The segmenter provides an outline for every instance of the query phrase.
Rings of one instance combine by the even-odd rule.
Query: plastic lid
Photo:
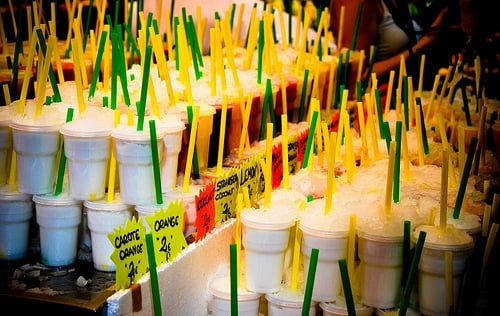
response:
[[[302,291],[295,290],[288,288],[281,288],[278,292],[274,293],[269,293],[265,296],[268,301],[277,305],[289,307],[300,307],[303,305],[304,297],[304,292]],[[313,301],[311,305],[315,305],[318,303]]]
[[[149,124],[145,123],[142,131],[137,131],[137,126],[130,126],[121,124],[112,130],[111,135],[115,138],[123,140],[142,141],[150,141]],[[157,139],[160,140],[166,135],[166,131],[160,126],[156,126],[156,131]]]
[[[13,185],[6,184],[0,186],[0,201],[13,201],[26,200],[30,200],[32,199],[32,195],[19,192],[17,189],[17,187]]]
[[[289,216],[282,216],[285,214],[278,212],[273,212],[272,210],[268,210],[252,208],[247,208],[242,210],[240,216],[242,224],[246,226],[252,227],[257,229],[272,230],[279,230],[286,229],[290,227],[295,223],[294,218],[290,218]]]
[[[60,130],[61,134],[66,136],[79,137],[103,137],[110,136],[113,128],[113,122],[104,118],[99,119],[93,118],[85,118],[81,119],[74,120],[63,125]]]
[[[133,206],[128,204],[123,203],[123,202],[119,193],[116,193],[113,200],[108,202],[107,197],[103,199],[91,201],[86,200],[83,204],[86,208],[91,209],[102,211],[119,211],[131,208],[133,208]]]
[[[20,122],[11,122],[10,125],[12,129],[20,130],[30,132],[54,132],[59,131],[61,126],[62,126],[62,123],[58,123],[54,125],[41,125],[23,124]]]
[[[420,231],[424,231],[427,233],[424,245],[424,247],[437,250],[450,250],[455,251],[472,249],[474,246],[473,238],[466,232],[458,229],[450,225],[442,229],[438,226],[423,225],[416,228],[413,234],[414,242],[418,238]]]
[[[136,205],[135,208],[136,211],[142,213],[152,214],[161,209],[166,209],[167,205],[165,204],[147,204],[143,205]]]
[[[34,195],[32,199],[35,203],[46,205],[55,205],[59,206],[74,205],[82,204],[82,201],[76,200],[70,197],[68,193],[67,192],[63,192],[58,195],[49,194],[39,195]]]
[[[338,299],[334,302],[322,302],[321,301],[320,306],[323,310],[328,312],[333,313],[336,315],[343,315],[347,316],[348,314],[346,305],[344,300],[342,299]],[[373,309],[374,308],[370,307],[360,304],[355,304],[355,308],[357,316],[358,315],[372,315]]]
[[[172,115],[167,115],[166,117],[161,120],[158,124],[164,129],[167,134],[170,133],[174,133],[182,131],[186,128],[185,124],[183,121]]]
[[[231,300],[230,289],[230,279],[227,275],[223,277],[218,277],[213,280],[212,281],[209,286],[209,290],[211,294],[219,298],[227,300]],[[238,288],[238,301],[248,301],[255,300],[260,298],[260,294],[249,291],[243,288]]]

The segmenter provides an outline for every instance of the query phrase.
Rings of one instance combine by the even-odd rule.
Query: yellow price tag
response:
[[[260,165],[259,161],[259,157],[253,157],[243,162],[240,168],[240,188],[247,187],[249,195],[251,201],[258,199],[262,194],[264,186],[264,181],[262,178],[262,185],[261,182],[261,174],[263,176]]]
[[[231,168],[217,180],[215,195],[216,221],[222,223],[226,221],[235,216],[236,201],[239,189],[239,177],[238,179],[239,171],[235,168]]]

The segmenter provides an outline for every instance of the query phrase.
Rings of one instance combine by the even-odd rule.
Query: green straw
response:
[[[358,102],[362,102],[363,91],[362,87],[362,83],[361,81],[357,81],[356,84],[356,94],[357,100]]]
[[[150,139],[153,164],[154,178],[155,182],[156,204],[163,204],[162,191],[160,172],[160,164],[159,160],[158,147],[156,129],[155,120],[149,120]]]
[[[172,26],[174,16],[175,0],[173,0],[171,1],[170,12],[170,22]]]
[[[305,151],[302,163],[302,168],[306,168],[308,165],[309,157],[312,149],[313,143],[314,133],[316,128],[316,124],[318,117],[318,111],[313,111],[309,130],[308,135]]]
[[[388,152],[389,154],[390,144],[392,139],[391,138],[390,128],[389,123],[388,121],[383,121],[382,124],[384,139],[386,140],[386,144]]]
[[[421,98],[417,96],[416,101],[417,106],[418,104],[421,120],[421,126],[422,134],[423,146],[424,152],[426,155],[429,154],[429,146],[427,137],[425,120],[424,118],[423,107],[421,103]]]
[[[340,259],[338,262],[343,288],[346,303],[347,311],[349,316],[355,316],[356,314],[355,306],[352,292],[351,287],[350,280],[347,267],[346,259]]]
[[[147,45],[144,63],[144,68],[142,76],[142,82],[140,102],[140,111],[138,112],[138,116],[137,131],[142,131],[143,129],[145,111],[147,95],[148,86],[149,80],[150,64],[152,51],[152,47],[149,45]]]
[[[402,275],[402,283],[403,289],[406,282],[407,276],[409,271],[411,260],[411,222],[405,219],[404,224],[403,244],[402,247],[403,260]]]
[[[53,99],[54,97],[54,102],[60,102],[62,101],[61,96],[59,90],[54,72],[53,67],[49,67],[49,73],[48,73],[51,84],[54,94]],[[46,45],[44,36],[41,29],[36,30],[39,42],[39,45],[41,49],[44,56],[47,57],[46,54],[47,47]],[[18,83],[13,83],[16,84]]]
[[[103,53],[105,48],[105,44],[107,39],[107,33],[104,29],[101,34],[101,36],[100,40],[96,57],[96,61],[95,63],[96,65],[100,65],[102,60]],[[94,69],[91,84],[89,88],[89,92],[88,97],[89,99],[94,96],[95,91],[100,72],[100,67],[94,67]]]
[[[93,0],[90,0],[89,3],[87,15],[86,20],[84,35],[83,40],[83,52],[85,52],[86,48],[86,44],[88,36],[90,23],[91,15],[92,10],[93,12]],[[99,63],[96,63],[96,65],[99,65]],[[119,6],[115,7],[118,8],[118,7]]]
[[[150,278],[151,290],[153,300],[154,316],[162,316],[162,311],[160,294],[158,278],[156,267],[156,262],[154,249],[153,238],[150,232],[145,235],[146,242],[148,258]]]
[[[231,316],[238,316],[238,274],[237,276],[238,271],[237,264],[238,266],[237,257],[237,245],[233,243],[234,244],[230,244],[230,286],[231,308]]]
[[[311,253],[308,273],[307,276],[306,285],[304,295],[304,299],[301,316],[308,316],[310,312],[310,309],[314,284],[319,253],[319,249],[315,248],[311,248]]]
[[[204,65],[203,59],[203,55],[197,37],[197,35],[194,20],[191,14],[188,17],[191,31],[192,34],[191,34],[195,49],[196,55],[198,59],[199,65],[203,67]]]
[[[230,25],[231,31],[233,31],[234,20],[236,5],[237,4],[233,3],[231,5],[230,23]]]
[[[273,99],[272,98],[272,90],[269,90],[267,84],[264,97],[263,106],[261,113],[261,122],[259,134],[259,141],[260,141],[264,140],[265,136],[266,129],[267,115],[268,110],[269,106],[269,98]]]
[[[114,23],[113,25],[117,26],[118,24],[118,14],[120,10],[117,8],[120,8],[120,0],[116,0],[115,3],[114,21]]]
[[[409,300],[412,289],[415,276],[418,269],[418,266],[427,233],[424,231],[420,231],[418,239],[416,244],[414,253],[409,270],[408,277],[404,289],[402,298],[400,302],[399,311],[399,316],[405,316],[408,308]]]
[[[461,180],[455,204],[453,215],[453,219],[458,219],[460,214],[461,209],[467,184],[469,177],[470,172],[476,149],[478,141],[478,137],[473,137],[470,142],[469,148],[466,160],[463,171],[461,176]]]
[[[62,142],[61,148],[60,159],[58,169],[58,174],[56,182],[56,186],[55,190],[54,195],[59,195],[62,191],[64,176],[65,169],[66,165],[66,157],[64,151],[64,142]],[[66,119],[66,123],[72,121],[73,117],[74,109],[72,108],[68,108],[67,111]]]
[[[271,79],[269,77],[266,81],[266,94],[268,90],[268,108],[270,116],[271,123],[273,123],[273,137],[276,137],[276,121],[273,98],[272,87]],[[281,92],[286,94],[286,91]]]
[[[348,78],[350,66],[349,64],[350,58],[350,51],[349,49],[346,53],[345,61],[345,65],[343,68],[342,81],[341,83],[345,85],[343,86],[348,86]]]
[[[258,62],[257,83],[261,85],[262,79],[262,69],[263,57],[264,37],[264,21],[260,19],[259,24],[259,30],[258,51]]]
[[[175,67],[178,72],[180,68],[179,53],[180,49],[179,48],[179,37],[178,32],[179,18],[176,16],[175,16],[173,21],[175,22],[173,23],[174,29],[174,36],[175,56]]]
[[[117,103],[117,91],[118,69],[118,60],[117,56],[115,57],[117,58],[112,58],[111,63],[111,109],[116,109]],[[112,55],[116,55],[118,55],[117,51],[118,51],[117,45],[116,34],[113,33],[109,36],[111,36],[112,49]]]
[[[194,180],[195,179],[199,179],[200,178],[199,167],[197,152],[196,145],[196,141],[194,147],[192,166],[193,170],[193,172],[192,170]],[[188,104],[187,108],[188,120],[188,124],[191,131],[192,122],[193,118],[193,113],[192,106]]]
[[[298,122],[300,122],[302,121],[305,109],[305,102],[307,95],[308,77],[309,73],[309,69],[305,69],[304,74],[302,87],[300,103],[299,108],[298,118]]]
[[[394,166],[393,193],[393,201],[397,203],[398,201],[399,203],[400,183],[400,170],[401,148],[402,126],[402,121],[396,121],[396,133],[395,131],[396,145],[394,162]]]
[[[352,37],[350,50],[354,51],[356,46],[358,32],[359,30],[360,21],[362,13],[364,3],[362,2],[361,1],[358,5],[356,18],[355,22],[355,26],[353,32]]]
[[[367,73],[369,74],[366,78],[364,84],[364,93],[368,87],[369,84],[371,79],[371,75],[370,74],[372,73],[374,62],[375,64],[376,57],[378,53],[378,45],[375,45],[373,50],[373,54],[369,60],[368,71]]]
[[[467,95],[466,89],[466,85],[464,80],[463,78],[460,82],[461,89],[463,102],[463,109],[465,114],[467,125],[468,126],[472,126],[472,122],[470,113]]]
[[[378,117],[379,129],[380,135],[382,139],[386,137],[383,125],[383,114],[381,100],[380,92],[377,88],[376,90],[375,88],[376,111],[377,109]],[[390,134],[389,137],[390,139]]]
[[[124,98],[124,101],[127,106],[131,106],[131,103],[128,91],[127,77],[126,70],[125,53],[123,45],[122,33],[121,29],[121,25],[117,25],[115,28],[115,34],[117,34],[117,45],[119,54],[118,55],[118,68],[122,90]]]

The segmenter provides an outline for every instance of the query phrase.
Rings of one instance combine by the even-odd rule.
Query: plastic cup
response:
[[[0,241],[0,260],[16,260],[21,259],[26,255],[28,248],[30,221],[33,214],[33,204],[31,195],[18,192],[13,186],[3,184],[0,188]]]
[[[164,147],[164,153],[163,158],[161,161],[161,173],[162,189],[163,193],[173,189],[176,185],[177,181],[178,167],[178,160],[182,145],[182,134],[186,127],[182,121],[174,118],[161,120],[160,124],[165,128],[166,134],[163,139]]]
[[[4,184],[7,182],[9,173],[10,160],[12,148],[12,131],[9,125],[10,123],[10,108],[6,106],[0,108],[0,184]]]
[[[164,203],[168,205],[171,202],[177,200],[183,200],[184,218],[184,235],[187,236],[191,235],[192,233],[196,231],[196,227],[194,225],[196,218],[196,207],[195,196],[198,195],[203,186],[199,185],[194,185],[190,184],[187,192],[184,191],[183,187],[176,187],[172,190],[167,192],[163,195],[164,199]]]
[[[358,231],[358,255],[360,259],[360,286],[361,302],[368,306],[384,309],[393,308],[398,306],[401,283],[403,259],[403,236],[382,236],[378,234],[373,234],[366,232]]]
[[[51,194],[41,195],[34,195],[33,200],[35,204],[37,222],[39,226],[40,236],[40,242],[41,260],[43,264],[54,267],[72,265],[76,260],[78,244],[79,228],[82,217],[82,202],[72,199],[65,191],[57,196]]]
[[[114,248],[107,235],[120,226],[125,226],[127,220],[132,218],[133,210],[133,206],[122,203],[119,194],[115,194],[115,198],[110,202],[104,199],[96,201],[84,201],[84,212],[86,209],[88,226],[90,231],[92,248],[92,256],[94,268],[100,271],[104,271],[111,272],[116,270],[115,264],[110,258]]]
[[[115,149],[120,181],[120,192],[122,200],[125,204],[134,205],[142,205],[155,203],[155,186],[153,168],[153,163],[149,131],[144,125],[144,131],[136,131],[135,126],[127,126],[121,125],[113,130],[112,135],[115,141]],[[157,134],[158,149],[160,162],[163,149],[163,137],[166,135],[158,125]]]
[[[347,258],[347,247],[348,231],[330,231],[318,229],[307,225],[301,221],[299,226],[303,234],[302,243],[302,253],[304,256],[304,268],[307,272],[309,268],[311,250],[314,248],[319,249],[318,260],[312,295],[314,301],[324,302],[335,301],[340,293],[341,286],[340,277],[340,271],[338,265],[338,260]]]
[[[157,211],[163,208],[165,208],[168,206],[164,203],[165,204],[160,204],[152,203],[154,204],[140,205],[136,205],[135,208],[136,213],[138,218],[141,219],[142,223],[145,228],[146,233],[149,233],[151,230],[149,225],[146,220],[146,217],[153,214]]]
[[[323,316],[349,316],[347,309],[346,304],[344,299],[340,299],[334,302],[321,302],[319,305],[323,312]],[[372,316],[374,308],[366,306],[362,304],[355,304],[355,310],[357,316]]]
[[[56,158],[60,142],[59,130],[61,125],[36,125],[24,124],[21,122],[11,122],[13,141],[14,148],[16,152],[17,162],[17,170],[18,188],[20,192],[30,194],[44,194],[52,192],[55,178],[55,172]]]
[[[419,264],[418,277],[418,299],[420,312],[425,315],[448,315],[449,312],[446,305],[445,256],[445,251],[451,251],[453,259],[452,263],[453,267],[453,284],[454,302],[458,302],[462,282],[466,267],[467,260],[473,252],[474,245],[472,237],[468,234],[453,227],[449,226],[443,229],[435,226],[418,226],[413,235],[415,240],[420,232],[424,230],[427,234]]]
[[[294,223],[293,219],[280,216],[272,216],[272,210],[263,211],[260,209],[245,209],[241,211],[242,234],[242,244],[245,250],[246,270],[245,274],[247,287],[250,290],[257,293],[270,293],[278,291],[281,287],[281,283],[284,271],[284,258],[289,238],[290,228]]]
[[[293,290],[289,288],[281,288],[278,292],[274,293],[269,293],[265,296],[268,303],[268,316],[298,316],[302,315],[302,309],[304,298],[304,291]],[[317,308],[318,302],[311,302],[309,313],[310,316],[315,316]]]
[[[230,279],[227,275],[223,277],[217,277],[209,283],[209,289],[210,297],[209,306],[212,316],[226,316],[231,314],[231,302]],[[259,315],[260,294],[249,291],[243,288],[238,288],[238,316],[255,316]]]
[[[73,121],[66,124],[59,130],[64,137],[64,149],[68,164],[69,188],[69,193],[74,199],[81,200],[95,200],[103,198],[105,194],[107,169],[110,153],[112,121],[105,121],[101,122],[94,118],[92,119],[82,119]]]

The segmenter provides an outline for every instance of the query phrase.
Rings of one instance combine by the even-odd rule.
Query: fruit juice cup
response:
[[[393,308],[397,306],[399,301],[402,273],[403,259],[403,236],[385,236],[379,233],[375,233],[363,231],[358,231],[358,255],[360,259],[360,286],[361,302],[365,305],[383,309]]]
[[[46,265],[55,267],[72,265],[76,260],[78,244],[79,228],[82,218],[82,202],[71,198],[65,191],[57,196],[51,194],[39,195],[34,195],[33,200],[35,204],[37,222],[39,226],[40,236],[40,240],[41,262]]]
[[[114,139],[116,156],[120,181],[120,192],[122,200],[125,204],[136,205],[150,204],[155,202],[155,186],[153,168],[153,163],[149,129],[145,125],[143,131],[137,131],[135,126],[130,126],[120,125],[113,130],[111,135]],[[157,139],[159,158],[161,162],[163,150],[163,138],[165,134],[160,125],[157,128]]]
[[[298,316],[302,315],[302,309],[304,298],[304,294],[303,290],[293,290],[289,288],[281,288],[278,292],[265,294],[265,297],[268,303],[268,316]],[[312,302],[309,310],[309,316],[315,316],[317,313],[317,302]]]
[[[313,289],[312,298],[314,301],[327,302],[336,300],[340,293],[341,288],[340,277],[340,271],[338,265],[338,260],[347,258],[347,248],[348,230],[341,229],[339,230],[329,230],[319,229],[315,226],[311,226],[310,223],[306,223],[301,220],[299,226],[303,234],[302,243],[302,253],[304,256],[304,268],[306,272],[309,268],[311,250],[314,248],[319,249],[318,261]]]
[[[10,163],[10,159],[12,154],[12,131],[10,125],[10,109],[8,106],[0,107],[0,184],[4,184],[7,183],[9,172]]]
[[[162,209],[166,209],[169,205],[166,203],[160,204],[154,203],[150,203],[152,204],[136,205],[135,208],[136,214],[138,218],[139,219],[140,219],[142,223],[145,228],[146,233],[149,233],[151,230],[149,225],[146,219],[146,217],[153,214]]]
[[[182,145],[182,135],[186,125],[179,119],[173,116],[165,116],[159,123],[164,129],[166,133],[163,139],[164,147],[164,153],[163,158],[161,161],[161,175],[162,191],[164,193],[175,188],[177,181],[178,167],[179,155]]]
[[[294,106],[298,93],[297,88],[298,90],[298,80],[295,76],[287,75],[285,79],[286,81],[286,86],[285,91],[287,104],[286,106],[287,110],[287,114],[289,117],[291,112],[293,115]],[[276,96],[275,107],[275,112],[277,119],[284,113],[284,109],[282,99],[282,95],[283,91],[280,84],[280,87],[277,92]],[[282,121],[278,120],[276,121],[280,123]]]
[[[103,199],[94,201],[84,201],[84,209],[87,213],[87,222],[91,237],[93,266],[97,270],[101,271],[112,272],[116,270],[115,264],[110,257],[114,250],[113,244],[109,240],[107,235],[113,232],[117,228],[121,226],[125,226],[127,220],[132,218],[133,210],[133,206],[129,205],[123,203],[118,193],[116,193],[114,199],[108,202],[107,199]]]
[[[333,302],[322,302],[318,305],[321,307],[324,316],[349,316],[347,309],[346,304],[343,298]],[[372,316],[374,310],[372,307],[366,306],[362,304],[355,304],[355,311],[357,316]]]
[[[215,113],[213,119],[213,127],[214,127],[210,136],[209,148],[208,155],[207,168],[213,167],[217,165],[219,143],[220,139],[220,132],[222,109],[222,101],[211,104],[209,105],[215,108]],[[241,135],[241,127],[237,134],[238,135],[231,135],[232,115],[235,107],[239,107],[239,105],[227,102],[226,121],[223,149],[223,157],[229,152],[228,143],[229,139],[236,136],[238,140],[237,142],[239,145],[239,135]],[[237,131],[232,131],[235,133]],[[231,141],[234,143],[234,140]],[[198,133],[198,137],[200,136]]]
[[[245,258],[246,262],[245,267],[246,286],[250,290],[257,293],[270,293],[278,291],[281,287],[281,283],[284,273],[284,259],[289,240],[290,228],[295,222],[293,218],[288,218],[279,212],[275,212],[271,209],[258,209],[248,208],[241,211],[242,235],[242,244],[245,250]]]
[[[420,312],[425,315],[448,315],[450,311],[447,308],[446,301],[445,262],[445,253],[448,251],[452,252],[452,264],[454,303],[458,302],[461,292],[460,290],[468,259],[472,254],[474,247],[473,239],[470,235],[451,226],[442,229],[438,226],[428,226],[424,225],[416,228],[412,236],[415,242],[421,230],[427,232],[427,234],[419,264],[418,273],[418,299]]]
[[[18,188],[20,192],[30,194],[44,194],[52,192],[55,179],[55,173],[56,159],[60,143],[60,139],[59,130],[63,122],[46,123],[46,125],[40,125],[45,122],[36,123],[38,122],[17,120],[13,119],[11,123],[14,150],[16,151]]]
[[[28,244],[30,223],[33,213],[33,203],[31,195],[18,192],[13,185],[2,185],[0,188],[0,241],[0,260],[16,260],[21,259],[26,255],[28,248]]]
[[[182,203],[184,211],[184,234],[186,237],[190,235],[197,230],[194,225],[196,218],[196,205],[195,198],[199,193],[203,186],[190,184],[186,193],[183,187],[178,186],[171,190],[167,192],[163,195],[164,203],[168,205],[171,202],[177,200],[182,200]]]
[[[209,309],[212,316],[225,316],[231,314],[231,303],[230,280],[229,276],[217,276],[209,283],[209,291],[210,295],[209,300]],[[259,314],[260,294],[252,292],[240,287],[238,290],[238,316],[258,316]]]
[[[94,108],[104,110],[92,117],[87,117],[64,124],[60,131],[64,138],[64,149],[68,164],[69,190],[70,195],[75,199],[80,200],[95,200],[103,198],[105,194],[107,169],[110,156],[111,133],[113,126],[112,116],[106,119],[102,115],[106,109],[102,108]]]

